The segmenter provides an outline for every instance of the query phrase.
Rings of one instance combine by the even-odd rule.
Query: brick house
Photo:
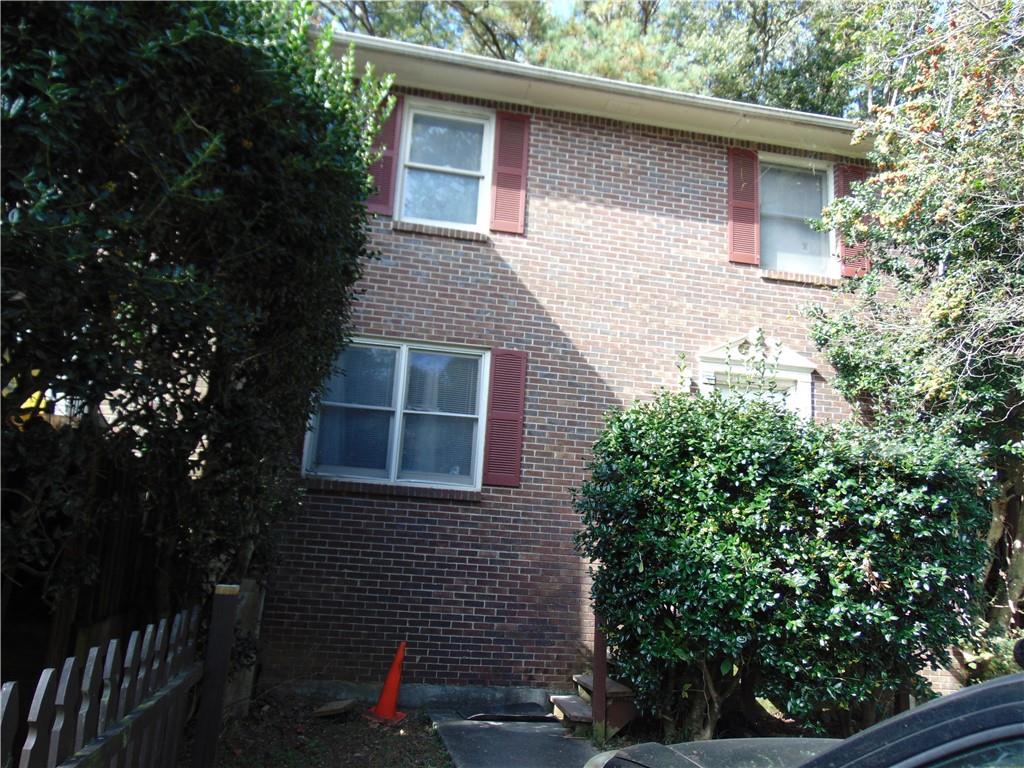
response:
[[[303,513],[280,534],[281,562],[270,585],[263,620],[264,676],[272,679],[380,682],[399,639],[409,639],[404,683],[559,687],[580,667],[593,630],[586,565],[574,551],[573,536],[579,525],[569,494],[583,480],[588,453],[606,411],[667,388],[741,388],[743,357],[765,353],[751,331],[763,328],[776,369],[779,397],[808,417],[828,421],[848,414],[810,340],[802,306],[843,302],[837,286],[860,267],[837,257],[844,245],[804,223],[863,173],[864,147],[850,147],[850,121],[695,96],[377,39],[338,36],[339,50],[356,40],[358,58],[396,76],[397,109],[381,135],[387,151],[374,172],[379,183],[373,237],[382,257],[369,267],[355,313],[356,334],[306,441],[303,463],[310,489]]]

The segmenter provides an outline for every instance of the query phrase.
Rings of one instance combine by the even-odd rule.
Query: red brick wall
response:
[[[680,384],[679,354],[695,367],[698,350],[728,341],[758,325],[810,359],[821,360],[807,336],[802,306],[842,300],[826,287],[769,279],[756,267],[729,264],[726,249],[726,140],[548,111],[532,111],[526,236],[494,234],[482,242],[392,229],[390,219],[380,220],[375,237],[383,257],[369,267],[355,316],[358,335],[522,349],[529,353],[522,487],[427,498],[360,492],[358,486],[316,482],[303,514],[280,532],[281,563],[271,583],[263,625],[267,677],[381,681],[399,639],[410,641],[403,681],[416,683],[562,685],[578,666],[578,649],[592,638],[585,565],[574,552],[572,538],[579,524],[570,504],[570,488],[581,483],[589,450],[606,410]],[[820,377],[815,380],[815,412],[818,419],[840,418],[848,409]]]

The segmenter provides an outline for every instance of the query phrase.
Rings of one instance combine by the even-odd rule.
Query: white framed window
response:
[[[808,224],[809,220],[820,218],[822,210],[832,201],[834,180],[832,164],[785,156],[762,153],[759,158],[760,244],[760,264],[762,268],[802,274],[840,277],[841,265],[836,255],[835,233],[817,231]]]
[[[698,387],[704,393],[715,391],[731,397],[766,399],[773,400],[805,418],[813,418],[813,374],[816,369],[815,363],[771,338],[765,337],[761,330],[755,329],[744,336],[713,348],[705,350],[698,355],[699,372]]]
[[[486,232],[489,223],[495,122],[494,112],[485,109],[410,98],[405,101],[397,192],[397,213],[400,221]]]
[[[342,352],[326,385],[320,409],[307,434],[303,465],[306,473],[368,482],[480,489],[490,355],[488,351],[359,338]]]

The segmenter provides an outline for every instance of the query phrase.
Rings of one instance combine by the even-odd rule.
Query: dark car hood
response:
[[[664,745],[652,742],[637,745],[621,750],[605,764],[605,768],[793,768],[839,744],[839,740],[815,738],[743,738]]]

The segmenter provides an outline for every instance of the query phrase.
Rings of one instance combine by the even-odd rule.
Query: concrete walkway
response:
[[[588,759],[599,752],[588,740],[570,736],[561,724],[549,722],[506,722],[466,720],[458,713],[449,710],[431,712],[431,717],[457,768],[582,768]]]

